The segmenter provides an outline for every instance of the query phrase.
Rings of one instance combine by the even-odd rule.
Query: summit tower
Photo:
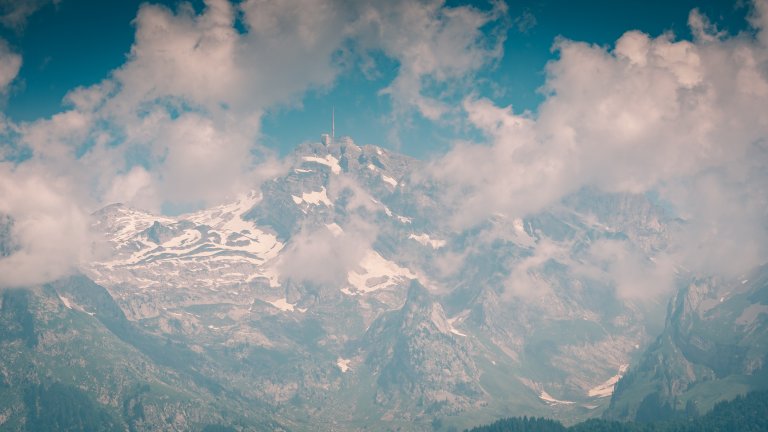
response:
[[[335,106],[332,109],[332,118],[330,136],[327,132],[321,135],[321,141],[323,145],[328,146],[335,142]]]

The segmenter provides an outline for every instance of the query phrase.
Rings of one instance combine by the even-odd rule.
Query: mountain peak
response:
[[[412,279],[409,285],[407,293],[406,301],[406,305],[412,305],[418,307],[430,306],[433,302],[432,297],[428,289],[421,284],[417,279]]]

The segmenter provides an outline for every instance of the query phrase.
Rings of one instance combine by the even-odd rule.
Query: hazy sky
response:
[[[464,229],[495,213],[519,218],[540,211],[585,186],[609,192],[654,193],[687,222],[670,252],[675,262],[693,268],[738,272],[767,258],[768,101],[768,0],[725,2],[675,1],[604,1],[478,2],[346,0],[147,2],[84,0],[0,0],[0,90],[3,100],[0,135],[0,211],[15,219],[14,236],[24,252],[0,260],[0,275],[28,267],[49,278],[88,256],[87,214],[105,204],[121,202],[152,211],[175,213],[221,202],[253,188],[282,168],[281,156],[300,143],[327,131],[331,107],[336,107],[338,133],[351,135],[358,142],[382,145],[430,161],[427,175],[442,181],[450,225]],[[603,245],[600,254],[620,254],[615,245]]]

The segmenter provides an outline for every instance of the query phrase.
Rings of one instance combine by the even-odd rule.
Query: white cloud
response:
[[[105,202],[116,203],[122,203],[129,202],[136,203],[141,208],[155,209],[160,207],[161,204],[157,197],[157,193],[153,187],[151,174],[147,170],[140,166],[135,166],[124,174],[117,175],[114,179],[110,187],[105,196]]]
[[[704,15],[697,9],[694,9],[689,13],[688,24],[695,39],[701,41],[712,42],[726,36],[726,33],[722,31],[718,31],[716,26],[710,21],[708,17]]]
[[[92,248],[88,216],[71,198],[74,193],[66,180],[59,178],[50,178],[46,180],[31,166],[14,168],[7,164],[0,164],[0,214],[8,216],[13,220],[11,233],[12,243],[19,248],[12,255],[0,258],[0,288],[25,286],[47,282],[74,272],[80,264],[89,258]]]
[[[652,38],[635,30],[625,33],[612,49],[561,39],[555,44],[560,57],[547,66],[546,97],[536,116],[515,114],[510,107],[502,108],[485,99],[466,99],[464,106],[470,121],[489,137],[489,144],[461,143],[433,164],[432,173],[449,187],[448,202],[459,209],[452,222],[459,227],[472,225],[499,211],[515,218],[540,211],[583,187],[596,187],[608,192],[641,193],[655,189],[680,212],[691,216],[683,231],[691,243],[679,239],[676,252],[680,261],[694,261],[705,256],[710,271],[733,271],[767,257],[764,190],[768,187],[766,140],[768,136],[768,112],[764,107],[768,89],[768,51],[762,40],[763,27],[757,28],[759,40],[745,34],[728,38],[718,35],[695,10],[690,16],[699,38],[694,41],[675,41],[670,34]],[[757,2],[753,23],[762,25],[766,1]],[[742,266],[730,265],[741,259]]]
[[[506,25],[502,25],[496,34],[488,35],[483,32],[483,27],[492,22],[502,21],[507,12],[506,5],[502,2],[495,3],[491,11],[482,11],[470,6],[447,7],[443,0],[431,1],[418,1],[371,2],[365,3],[359,25],[366,29],[362,34],[362,43],[369,48],[380,49],[387,55],[400,63],[398,74],[392,83],[381,92],[391,96],[398,110],[408,110],[414,108],[422,115],[431,120],[437,120],[449,110],[449,106],[436,97],[424,93],[429,84],[450,82],[465,78],[502,55]]]
[[[397,116],[414,109],[428,119],[442,119],[452,108],[444,101],[479,70],[501,56],[505,30],[510,26],[503,1],[487,11],[468,6],[450,7],[442,0],[376,2],[247,0],[237,3],[221,0],[207,0],[202,14],[183,2],[176,10],[146,3],[135,20],[136,38],[126,63],[97,85],[73,90],[65,99],[71,108],[48,119],[12,126],[34,152],[29,175],[61,177],[71,184],[71,200],[83,209],[117,200],[157,211],[165,203],[210,205],[249,188],[283,168],[258,142],[262,112],[277,105],[296,104],[307,90],[327,88],[355,62],[370,65],[371,53],[383,54],[400,64],[395,77],[383,91],[391,96]],[[684,234],[692,238],[707,227],[701,249],[728,239],[752,241],[750,262],[764,255],[764,229],[749,231],[765,213],[759,193],[765,189],[765,140],[768,123],[763,105],[768,92],[766,73],[768,1],[756,1],[750,20],[758,35],[723,36],[702,14],[693,11],[688,20],[697,39],[677,42],[670,34],[654,38],[639,32],[627,32],[612,49],[564,40],[556,42],[560,58],[547,66],[546,100],[536,116],[519,114],[484,99],[467,98],[462,107],[471,122],[489,136],[490,144],[460,143],[431,169],[448,189],[447,204],[457,210],[453,224],[466,227],[496,212],[517,216],[539,211],[586,185],[609,191],[642,192],[656,188],[682,212],[692,214]],[[3,45],[0,50],[0,89],[5,89],[17,75],[22,58]],[[684,197],[687,184],[705,198],[699,202]],[[724,202],[739,210],[726,214],[719,210]],[[369,200],[356,193],[359,206],[370,206]],[[5,181],[21,181],[4,171]],[[726,222],[744,229],[724,229]],[[235,28],[239,18],[245,31]]]
[[[340,286],[344,284],[347,278],[347,273],[358,265],[361,258],[370,248],[377,235],[377,228],[361,218],[353,218],[347,223],[343,225],[341,233],[332,231],[325,226],[315,227],[306,226],[298,233],[292,236],[285,249],[281,254],[278,266],[281,277],[297,282],[308,282],[319,285]]]
[[[238,190],[247,189],[253,185],[239,183],[250,179],[246,173],[252,165],[250,150],[252,144],[247,137],[239,136],[238,130],[232,131],[225,126],[219,127],[209,119],[194,113],[187,113],[174,120],[163,119],[156,124],[151,141],[157,162],[161,167],[156,174],[157,189],[167,202],[186,203],[201,200],[208,202],[215,202],[225,196],[230,196]]]
[[[322,285],[340,285],[346,283],[347,273],[358,265],[361,258],[370,250],[378,234],[378,228],[370,222],[372,213],[381,210],[381,204],[376,204],[370,195],[352,176],[343,174],[330,177],[327,193],[330,199],[338,205],[337,211],[345,215],[343,220],[337,220],[342,230],[328,228],[325,224],[319,225],[307,224],[297,233],[293,235],[280,257],[278,268],[282,276],[293,281],[305,281]]]
[[[423,93],[424,83],[459,80],[501,54],[501,36],[492,44],[480,28],[505,14],[503,2],[487,13],[470,7],[447,7],[443,1],[408,2],[284,1],[247,0],[242,2],[206,0],[204,10],[198,14],[189,4],[181,2],[175,11],[152,3],[142,5],[135,20],[136,35],[126,62],[95,86],[73,89],[64,99],[68,109],[48,118],[7,127],[19,134],[18,146],[31,148],[34,156],[23,164],[28,172],[24,178],[31,184],[47,184],[44,178],[64,179],[69,185],[65,200],[84,213],[115,200],[156,211],[169,204],[176,208],[214,204],[245,190],[285,168],[270,151],[258,145],[261,116],[265,110],[280,104],[296,104],[307,90],[331,87],[341,72],[351,70],[354,62],[364,63],[371,52],[382,52],[400,63],[400,72],[387,90],[399,107],[415,106],[429,118],[438,118],[446,107],[435,97]],[[3,43],[0,47],[0,92],[6,89],[18,73],[22,59]],[[5,24],[22,27],[25,19],[46,1],[5,4]],[[23,179],[7,170],[0,175],[7,186]],[[21,226],[28,213],[13,211]],[[49,215],[52,221],[61,208],[41,207],[56,212]]]
[[[749,19],[750,23],[758,32],[758,39],[763,46],[764,47],[768,47],[768,1],[762,0],[754,0],[752,3],[753,9]]]
[[[10,83],[15,79],[19,72],[22,62],[22,57],[11,50],[6,41],[0,38],[0,93],[5,92]]]
[[[200,15],[196,15],[190,4],[180,4],[177,14],[160,5],[143,4],[135,20],[136,36],[127,63],[114,72],[114,77],[121,87],[120,93],[113,103],[115,109],[120,108],[130,111],[142,108],[142,104],[168,97],[183,101],[194,106],[215,109],[217,104],[230,103],[238,96],[238,86],[244,80],[243,71],[236,67],[237,33],[233,27],[234,11],[228,1],[206,1],[206,10]]]
[[[562,262],[570,262],[567,245],[562,245],[545,238],[535,246],[531,255],[522,259],[511,266],[511,270],[504,284],[504,298],[516,297],[528,300],[540,299],[553,293],[551,283],[544,278],[543,266],[551,260]]]
[[[447,7],[442,1],[349,3],[335,0],[282,2],[253,0],[235,3],[225,0],[206,0],[204,10],[198,14],[189,4],[181,3],[175,11],[155,4],[142,5],[135,20],[136,36],[127,61],[99,84],[71,91],[65,98],[70,110],[20,126],[21,142],[34,150],[34,158],[58,175],[70,175],[99,202],[118,199],[157,210],[164,204],[179,206],[209,205],[255,186],[251,181],[263,177],[258,166],[272,154],[258,144],[261,114],[275,105],[296,103],[306,90],[331,86],[339,74],[372,51],[382,52],[400,62],[400,71],[387,90],[399,107],[416,106],[429,118],[439,118],[445,107],[438,99],[421,94],[424,81],[440,82],[463,78],[501,54],[501,36],[491,44],[480,28],[504,14],[503,2],[486,12],[470,7]],[[10,82],[18,69],[0,67],[0,84]],[[11,54],[5,56],[11,66],[21,58]],[[244,31],[236,29],[236,20],[242,20]]]
[[[50,119],[45,119],[22,125],[20,129],[22,136],[22,142],[27,145],[34,151],[37,161],[49,162],[49,169],[60,168],[64,165],[68,166],[76,157],[77,148],[84,144],[91,132],[93,117],[89,114],[74,110],[70,110],[53,115]]]
[[[620,240],[601,239],[590,245],[587,256],[573,265],[573,271],[575,275],[601,280],[614,286],[617,297],[626,300],[641,300],[656,299],[665,294],[672,292],[674,285],[677,270],[672,257],[665,253],[660,253],[653,257],[649,258],[641,251],[636,249],[628,241]]]

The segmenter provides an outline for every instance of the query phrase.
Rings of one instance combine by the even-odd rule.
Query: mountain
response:
[[[646,421],[693,415],[709,411],[717,402],[730,399],[750,391],[768,389],[768,381],[768,266],[763,266],[737,280],[718,278],[696,279],[680,290],[670,303],[664,331],[648,349],[638,364],[619,381],[606,415],[612,418]]]
[[[0,310],[0,355],[3,359],[0,369],[0,422],[3,430],[128,430],[132,431],[167,430],[200,430],[207,426],[224,423],[248,425],[255,428],[280,428],[276,422],[263,420],[267,411],[253,406],[243,409],[238,398],[230,396],[221,404],[222,388],[198,371],[205,362],[197,353],[169,341],[147,334],[128,320],[106,291],[83,276],[76,276],[45,285],[2,291]],[[261,416],[248,418],[257,412]]]
[[[406,415],[420,416],[433,412],[462,412],[483,399],[484,392],[479,383],[479,371],[471,356],[471,347],[464,334],[453,328],[440,305],[418,281],[413,280],[408,290],[407,298],[402,308],[382,314],[368,329],[361,342],[366,354],[365,360],[377,378],[375,389],[375,401],[384,406],[392,407],[387,416],[391,418]]]
[[[329,144],[305,143],[287,158],[290,168],[253,191],[222,205],[181,216],[160,216],[116,203],[93,213],[93,229],[102,236],[107,253],[82,268],[83,276],[28,290],[32,304],[49,302],[64,316],[79,317],[58,326],[55,333],[72,334],[60,347],[91,377],[88,386],[49,365],[38,370],[46,353],[35,351],[17,361],[35,369],[40,387],[68,393],[52,384],[75,386],[119,425],[131,424],[125,414],[114,411],[129,399],[129,389],[148,383],[155,400],[173,400],[196,427],[208,424],[234,425],[212,412],[225,405],[228,419],[247,425],[264,418],[288,430],[411,430],[463,428],[511,414],[544,415],[570,422],[600,415],[609,403],[614,385],[662,328],[664,296],[639,299],[623,296],[595,249],[617,247],[648,263],[662,252],[679,221],[651,197],[582,190],[549,209],[521,220],[496,215],[471,228],[459,229],[452,225],[444,187],[425,176],[426,163],[374,146],[357,146],[349,137]],[[79,353],[90,346],[95,334],[109,350],[130,353],[107,358]],[[15,323],[23,313],[4,322],[17,347],[30,336]],[[150,372],[123,377],[110,370],[128,364],[145,364]],[[153,417],[141,424],[163,429],[182,427],[165,417]],[[112,401],[100,397],[115,379],[125,384]],[[25,411],[18,380],[14,385],[16,419]],[[42,312],[31,312],[36,330],[50,324]],[[178,389],[174,397],[164,396],[166,389]]]

